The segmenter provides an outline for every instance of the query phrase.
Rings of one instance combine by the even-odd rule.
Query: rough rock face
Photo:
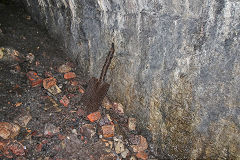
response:
[[[149,130],[158,149],[159,158],[228,158],[232,159],[240,158],[239,148],[240,144],[240,47],[240,0],[130,0],[61,0],[57,1],[47,0],[23,0],[27,9],[32,15],[34,19],[46,27],[52,36],[61,40],[69,55],[77,60],[85,73],[89,71],[90,75],[98,76],[111,43],[114,42],[116,47],[116,53],[107,78],[111,85],[110,94],[126,106],[125,111],[129,114],[133,114],[138,120],[138,124],[144,129]]]

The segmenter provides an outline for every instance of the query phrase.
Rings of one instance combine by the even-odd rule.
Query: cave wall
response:
[[[84,72],[92,76],[99,76],[100,71],[111,43],[115,42],[116,52],[106,79],[112,84],[108,95],[124,104],[126,113],[138,118],[138,124],[142,130],[150,131],[154,143],[158,148],[159,158],[235,158],[240,158],[239,148],[240,144],[240,107],[240,0],[234,0],[124,0],[23,0],[28,11],[36,21],[45,26],[51,35],[60,41],[70,56],[77,61]]]

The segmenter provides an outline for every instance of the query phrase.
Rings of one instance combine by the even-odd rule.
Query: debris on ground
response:
[[[10,139],[10,138],[12,139],[18,135],[20,130],[20,127],[16,124],[5,122],[0,122],[0,137],[2,137],[4,139]]]
[[[134,118],[129,118],[128,121],[128,127],[130,131],[132,131],[136,129],[136,119]]]
[[[125,107],[121,103],[113,101],[107,95],[103,85],[96,93],[104,92],[103,96],[96,104],[100,106],[93,112],[89,112],[87,107],[83,102],[83,96],[89,93],[88,89],[87,77],[82,76],[80,68],[65,55],[63,50],[51,38],[47,37],[46,31],[37,27],[30,16],[25,13],[23,9],[14,7],[6,6],[0,14],[0,19],[1,29],[5,33],[0,35],[0,124],[0,159],[13,159],[20,160],[33,159],[54,160],[73,159],[114,160],[129,159],[133,160],[140,159],[147,159],[154,156],[148,144],[146,137],[140,134],[137,127],[137,119],[126,116],[124,111]],[[110,86],[103,81],[106,90]],[[95,77],[93,84],[98,81]],[[11,14],[11,17],[2,16]]]

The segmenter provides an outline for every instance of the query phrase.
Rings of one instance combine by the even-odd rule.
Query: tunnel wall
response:
[[[115,42],[116,52],[106,80],[111,83],[109,94],[116,100],[124,104],[126,113],[137,118],[139,127],[150,134],[154,143],[157,147],[160,158],[236,158],[240,158],[239,146],[240,142],[240,122],[240,43],[240,0],[133,0],[129,1],[121,0],[60,0],[56,1],[50,0],[22,0],[34,20],[45,26],[51,35],[61,41],[68,55],[77,61],[84,72],[92,76],[98,76],[111,43]]]

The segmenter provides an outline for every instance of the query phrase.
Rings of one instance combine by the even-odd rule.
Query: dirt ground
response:
[[[100,110],[101,116],[95,122],[90,122],[90,118],[86,114],[85,109],[81,104],[81,98],[86,87],[86,78],[81,76],[81,72],[74,63],[65,54],[60,44],[48,36],[48,32],[36,24],[21,6],[0,3],[0,159],[35,159],[39,160],[82,159],[133,159],[141,159],[154,158],[154,152],[143,136],[137,134],[135,127],[129,129],[129,122],[128,117],[123,114],[119,104],[118,109],[112,109],[115,104],[108,101],[105,106],[111,106],[109,111],[103,107]],[[54,77],[56,85],[62,91],[56,94],[41,83],[34,85],[28,75],[29,71],[34,71],[42,79]],[[60,71],[59,67],[63,65],[67,66],[72,72],[76,73],[76,77],[68,79],[64,78],[65,71]],[[14,135],[13,129],[8,126],[16,124],[20,126],[20,130]],[[104,126],[114,127],[113,134],[109,131],[104,135]],[[9,132],[10,136],[3,131]],[[110,115],[111,117],[105,115]]]

